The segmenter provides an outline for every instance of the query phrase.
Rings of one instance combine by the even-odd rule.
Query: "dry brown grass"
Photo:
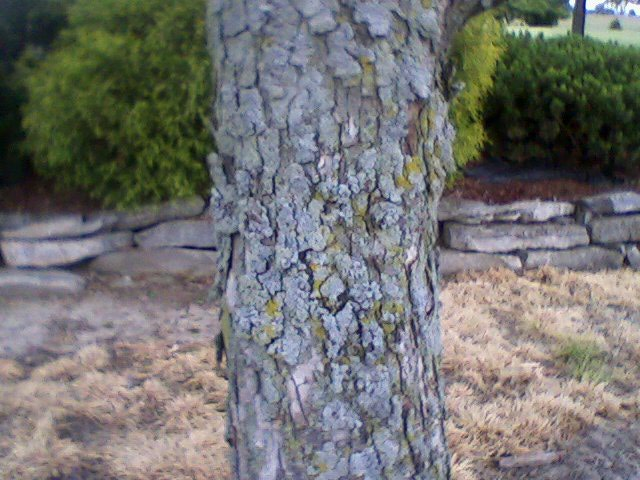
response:
[[[442,295],[444,307],[443,324],[445,349],[444,372],[447,379],[448,435],[454,458],[454,478],[461,480],[493,479],[497,477],[492,464],[501,455],[556,448],[586,428],[608,418],[637,418],[640,406],[638,361],[640,357],[640,275],[629,271],[593,274],[562,272],[548,268],[518,276],[507,271],[462,275],[447,283]],[[579,354],[595,352],[585,363]],[[585,371],[594,375],[577,375]]]
[[[640,275],[626,271],[594,274],[562,273],[548,268],[521,276],[505,271],[463,275],[448,281],[442,290],[445,355],[443,366],[447,381],[448,433],[453,455],[454,479],[479,480],[499,478],[492,464],[500,455],[555,448],[599,422],[621,418],[637,418],[640,407]],[[206,345],[194,344],[170,347],[158,342],[86,347],[74,354],[31,368],[12,360],[0,360],[0,478],[30,480],[81,478],[136,480],[223,479],[229,474],[224,437],[226,382],[215,374],[214,350]]]
[[[213,349],[203,345],[191,345],[185,350],[173,349],[161,344],[118,344],[111,352],[98,346],[86,347],[73,356],[60,358],[27,372],[14,362],[1,362],[0,433],[0,478],[28,480],[62,478],[84,478],[138,480],[211,479],[229,476],[224,439],[224,404],[226,397],[226,382],[213,374]]]

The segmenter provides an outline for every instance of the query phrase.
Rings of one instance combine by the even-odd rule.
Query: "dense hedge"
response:
[[[108,205],[123,207],[146,202],[191,195],[205,190],[208,180],[204,159],[212,147],[208,121],[211,93],[210,63],[205,42],[205,0],[79,0],[69,9],[69,28],[62,33],[55,50],[27,77],[28,99],[25,110],[26,146],[32,155],[36,169],[65,187],[81,189]]]
[[[456,137],[453,148],[456,164],[460,167],[479,158],[487,139],[483,123],[483,100],[492,87],[497,64],[505,48],[503,28],[492,12],[487,12],[470,20],[453,41],[452,58],[456,68],[454,82],[459,82],[464,89],[451,103],[451,117],[456,129]]]
[[[572,163],[611,174],[620,171],[634,173],[640,169],[640,49],[615,45],[575,36],[546,40],[529,36],[509,37],[508,47],[498,67],[494,89],[487,101],[485,123],[492,141],[491,154],[516,162],[542,160],[560,163]]]

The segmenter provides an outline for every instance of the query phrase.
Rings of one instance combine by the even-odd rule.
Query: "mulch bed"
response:
[[[613,191],[628,190],[640,191],[640,180],[634,183],[616,184],[605,182],[590,182],[572,179],[522,180],[511,180],[500,182],[493,182],[482,178],[464,177],[445,192],[445,196],[473,200],[477,200],[492,204],[507,203],[515,201],[532,199],[574,201],[587,196]],[[37,177],[32,177],[18,185],[10,186],[0,186],[0,213],[29,213],[33,214],[76,213],[88,214],[100,210],[100,203],[82,192],[62,191],[54,187],[53,183]]]
[[[465,199],[482,201],[491,204],[509,203],[520,200],[531,200],[535,199],[546,200],[574,201],[587,196],[614,191],[625,191],[632,190],[640,192],[640,183],[630,184],[616,184],[600,182],[596,183],[567,179],[540,180],[536,181],[526,180],[511,180],[507,182],[495,183],[480,179],[466,177],[457,182],[453,187],[445,192],[445,196]]]
[[[0,186],[0,212],[7,213],[27,213],[40,215],[56,213],[79,213],[86,214],[100,210],[100,203],[82,192],[62,191],[54,187],[53,183],[36,177],[32,177],[19,184],[10,186]]]

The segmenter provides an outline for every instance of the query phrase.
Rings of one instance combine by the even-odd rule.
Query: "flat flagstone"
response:
[[[560,224],[556,223],[534,224],[507,224],[471,225],[452,223],[446,223],[444,228],[443,237],[444,243],[447,247],[458,250],[491,253],[504,253],[518,250],[537,249],[564,249],[589,244],[589,236],[585,227],[577,224]]]
[[[191,276],[213,276],[216,271],[216,262],[217,256],[216,252],[201,250],[195,250],[179,248],[158,248],[156,249],[131,249],[103,255],[91,262],[89,269],[104,273],[117,273],[123,275],[154,274],[186,275]]]
[[[24,239],[28,240],[49,239],[59,239],[86,236],[104,230],[111,228],[115,223],[117,217],[105,215],[91,219],[85,221],[82,215],[69,215],[59,216],[31,223],[15,229],[2,231],[1,237],[5,239]]]
[[[132,245],[132,234],[128,231],[118,233],[112,233],[77,239],[51,240],[21,240],[5,239],[0,242],[0,248],[4,259],[7,265],[17,267],[47,267],[71,265],[103,254],[124,248]]]
[[[149,229],[139,232],[134,238],[135,244],[143,248],[172,247],[213,248],[217,246],[215,240],[215,234],[213,222],[208,220],[185,220],[162,223]]]
[[[491,205],[479,201],[451,198],[443,198],[440,203],[438,211],[438,221],[454,221],[473,224],[498,221],[507,222],[520,222],[527,223],[544,222],[554,218],[573,215],[575,208],[573,204],[566,202],[558,202],[534,200],[530,201],[521,201],[509,204]]]
[[[529,269],[541,267],[546,265],[580,271],[595,271],[605,269],[617,269],[622,267],[624,260],[624,255],[617,251],[600,247],[592,246],[565,250],[553,250],[531,251],[527,252],[525,262],[525,268]]]
[[[173,220],[196,217],[204,211],[205,201],[200,197],[193,197],[193,198],[177,200],[155,205],[148,206],[130,211],[117,213],[118,220],[116,224],[116,229],[121,230],[137,230],[160,223]]]
[[[34,270],[12,269],[0,269],[0,296],[37,296],[51,294],[55,295],[64,294],[75,294],[84,290],[86,282],[84,278],[76,274],[70,272],[57,270]]]
[[[481,253],[475,253],[463,252],[446,249],[441,249],[440,254],[440,271],[443,276],[465,271],[484,271],[493,268],[505,268],[519,272],[522,268],[522,263],[519,257],[514,255],[504,255]]]
[[[640,215],[619,215],[615,216],[594,218],[588,223],[591,233],[592,242],[601,244],[612,243],[640,242]]]

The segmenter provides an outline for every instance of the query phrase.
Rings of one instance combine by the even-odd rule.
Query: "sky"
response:
[[[602,0],[587,0],[586,5],[587,3],[587,10],[593,10],[597,5],[602,3],[604,1]],[[640,5],[637,5],[629,4],[627,8],[627,11],[632,9],[636,11],[638,13],[640,10]],[[574,1],[570,0],[569,4],[574,5]]]

